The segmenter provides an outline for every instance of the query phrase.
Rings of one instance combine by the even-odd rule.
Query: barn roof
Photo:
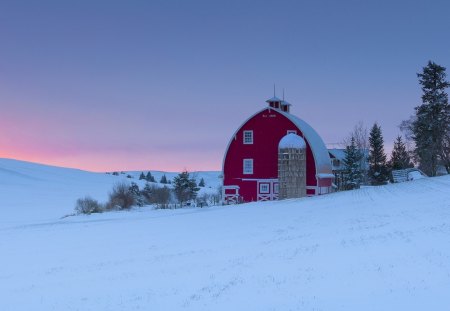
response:
[[[316,166],[316,170],[317,174],[332,174],[332,169],[330,157],[327,149],[322,139],[314,129],[307,123],[303,120],[289,113],[278,110],[276,111],[281,114],[287,118],[296,125],[303,134],[305,139],[308,143],[313,153]]]

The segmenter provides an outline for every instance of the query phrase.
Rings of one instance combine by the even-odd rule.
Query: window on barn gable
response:
[[[295,130],[287,130],[287,134],[297,134],[297,131]]]
[[[244,131],[243,134],[243,143],[246,144],[253,144],[253,131],[251,130],[247,131]]]
[[[243,174],[253,174],[253,159],[243,159]]]

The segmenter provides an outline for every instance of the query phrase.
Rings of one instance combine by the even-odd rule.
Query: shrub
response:
[[[109,194],[109,200],[107,204],[107,209],[128,209],[135,205],[135,197],[131,191],[129,190],[129,186],[125,183],[121,182],[114,185],[112,190]]]
[[[78,214],[84,214],[99,213],[103,211],[103,208],[101,204],[97,201],[87,196],[86,197],[78,199],[76,202],[75,209]]]

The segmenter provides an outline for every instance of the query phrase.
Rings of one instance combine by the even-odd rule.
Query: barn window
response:
[[[287,130],[287,134],[297,134],[297,131],[295,130]]]
[[[243,174],[253,174],[253,159],[244,159],[243,162]]]
[[[251,130],[247,131],[244,131],[243,134],[243,143],[246,144],[253,144],[253,131]]]
[[[259,187],[259,193],[263,194],[267,194],[270,193],[270,184],[268,183],[260,183],[259,185],[260,189]]]

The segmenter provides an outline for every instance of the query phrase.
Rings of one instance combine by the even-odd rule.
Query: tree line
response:
[[[191,203],[195,203],[200,206],[207,205],[214,205],[219,203],[221,198],[221,190],[214,194],[205,193],[199,197],[198,192],[200,188],[205,186],[205,182],[202,177],[198,185],[196,181],[188,171],[184,171],[173,178],[172,185],[160,187],[149,182],[154,182],[154,178],[149,171],[147,175],[141,174],[141,178],[148,181],[142,189],[134,182],[129,183],[123,182],[116,183],[108,195],[108,199],[106,203],[101,203],[94,199],[88,196],[77,200],[75,206],[75,211],[80,214],[85,214],[98,213],[113,210],[127,210],[135,206],[141,207],[147,205],[153,205],[158,209],[182,207]],[[169,183],[166,178],[166,182],[162,182],[164,185]]]
[[[400,128],[405,135],[405,139],[400,135],[396,138],[389,161],[384,150],[384,143],[381,126],[376,123],[372,126],[367,142],[367,132],[361,124],[357,125],[346,142],[343,178],[343,189],[358,189],[362,183],[369,183],[373,185],[382,185],[387,183],[391,175],[391,171],[414,167],[414,164],[429,176],[435,176],[439,174],[439,169],[443,168],[446,173],[450,173],[450,106],[448,102],[448,95],[445,90],[450,87],[450,83],[446,80],[446,68],[429,61],[427,65],[423,68],[422,72],[417,74],[423,94],[421,98],[423,102],[415,108],[415,112],[409,119],[402,122]],[[408,149],[408,145],[413,146]]]

